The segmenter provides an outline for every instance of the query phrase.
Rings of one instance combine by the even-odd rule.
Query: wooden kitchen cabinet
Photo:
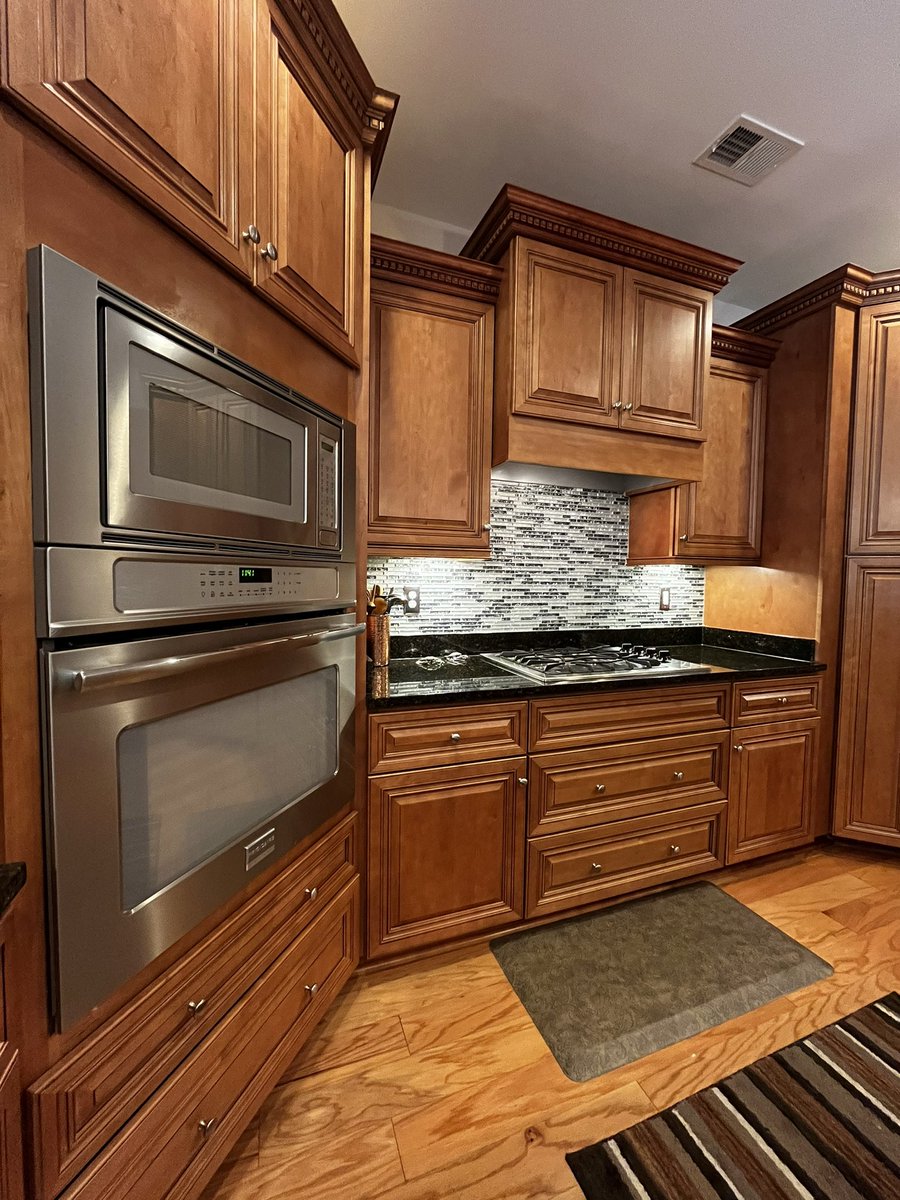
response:
[[[513,923],[523,915],[525,792],[524,758],[371,777],[369,789],[369,917],[368,957],[374,959]]]
[[[330,0],[278,4],[273,0],[206,0],[191,5],[169,0],[37,0],[33,5],[0,0],[6,10],[0,83],[3,93],[94,165],[240,275],[344,360],[358,365],[364,259],[364,145],[375,142],[394,99],[377,91]]]
[[[840,704],[835,779],[834,832],[840,836],[900,848],[900,708],[898,690],[900,675],[900,556],[848,561]]]
[[[848,554],[900,554],[900,305],[896,301],[861,308],[859,318],[855,422],[853,449]]]
[[[820,719],[816,717],[803,720],[765,724],[735,730],[730,769],[728,836],[728,864],[807,844],[813,840],[812,822],[814,794],[818,764],[818,744]]]
[[[707,563],[758,561],[761,553],[762,492],[767,371],[779,343],[760,336],[717,326],[713,328],[708,390],[704,476],[699,482],[636,491],[630,495],[629,564],[678,562]]]
[[[0,1200],[24,1200],[22,1137],[21,1086],[19,1077],[18,1052],[7,1042],[0,1042]]]
[[[483,557],[489,552],[489,526],[494,310],[501,275],[495,268],[382,238],[373,238],[368,532],[370,552],[400,555],[423,554]]]

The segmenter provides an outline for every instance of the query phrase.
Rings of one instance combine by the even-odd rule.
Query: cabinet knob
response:
[[[461,739],[461,734],[458,732],[453,732],[450,736],[451,742],[458,743]]]
[[[679,844],[670,844],[669,849],[670,853],[674,855],[679,854],[681,849]]]
[[[318,895],[318,891],[317,886],[313,886],[313,887],[305,889],[305,894],[309,899],[311,901],[315,901]]]
[[[633,402],[628,402],[623,405],[623,411],[632,411],[633,407]]]
[[[311,998],[316,995],[319,989],[318,983],[313,983],[313,984],[305,986],[305,990]]]
[[[277,260],[278,256],[277,247],[270,241],[261,249],[260,253],[262,257],[273,262]]]
[[[200,998],[202,999],[189,1001],[187,1005],[188,1010],[191,1016],[198,1016],[205,1007],[207,1002],[205,998]]]
[[[591,867],[592,871],[598,873],[602,871],[602,864],[598,862],[592,862]]]
[[[260,234],[258,229],[254,224],[250,224],[246,229],[242,231],[242,237],[244,240],[256,245],[260,242]]]
[[[684,542],[688,541],[688,535],[689,534],[685,533],[679,536],[679,541]]]
[[[787,704],[788,702],[788,697],[786,696],[783,696],[779,697],[779,703],[783,705]]]
[[[618,410],[622,408],[622,403],[619,399],[619,401],[614,401],[611,406],[613,410]]]
[[[526,777],[518,777],[518,781],[519,785],[523,786],[527,786],[528,781]]]
[[[684,779],[684,772],[676,770],[673,777],[676,781],[680,781]]]
[[[483,531],[490,532],[493,526],[489,523],[485,523],[482,527]]]
[[[217,1118],[211,1117],[213,1118],[203,1119],[199,1121],[199,1129],[202,1137],[207,1138],[211,1135],[218,1123]]]
[[[736,744],[733,749],[737,752],[742,752],[744,748],[742,744]]]
[[[605,784],[599,783],[595,785],[595,790],[598,794],[602,794],[605,792],[606,788]]]

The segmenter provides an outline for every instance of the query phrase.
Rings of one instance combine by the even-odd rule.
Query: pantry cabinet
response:
[[[494,308],[501,273],[492,267],[383,238],[372,238],[372,302],[370,376],[370,420],[368,530],[370,552],[400,555],[422,554],[483,557],[489,552],[490,442],[493,376]]]
[[[779,343],[756,335],[717,326],[713,327],[712,352],[709,371],[704,474],[700,482],[635,491],[630,495],[629,564],[680,562],[703,563],[759,561],[762,545],[762,506],[767,372]]]
[[[5,0],[0,86],[4,95],[132,194],[238,274],[343,359],[358,364],[364,258],[364,145],[374,142],[394,101],[377,90],[329,0],[279,4],[272,0],[207,0],[189,5],[157,0],[151,7],[129,0],[42,0],[27,5]]]
[[[895,302],[862,307],[859,314],[858,364],[848,547],[848,554],[900,554],[900,306]]]

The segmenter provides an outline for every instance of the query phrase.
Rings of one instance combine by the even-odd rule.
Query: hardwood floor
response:
[[[295,1062],[204,1195],[203,1200],[441,1200],[582,1200],[564,1160],[565,1153],[614,1133],[900,986],[900,857],[827,844],[711,876],[720,886],[833,964],[832,977],[588,1083],[574,1084],[562,1074],[486,946],[356,978]]]

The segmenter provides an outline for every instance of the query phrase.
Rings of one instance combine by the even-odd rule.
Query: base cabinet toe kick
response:
[[[518,702],[389,710],[370,714],[367,956],[371,961],[415,955],[441,945],[583,910],[606,901],[812,841],[823,675],[811,673],[794,677],[584,693]]]

